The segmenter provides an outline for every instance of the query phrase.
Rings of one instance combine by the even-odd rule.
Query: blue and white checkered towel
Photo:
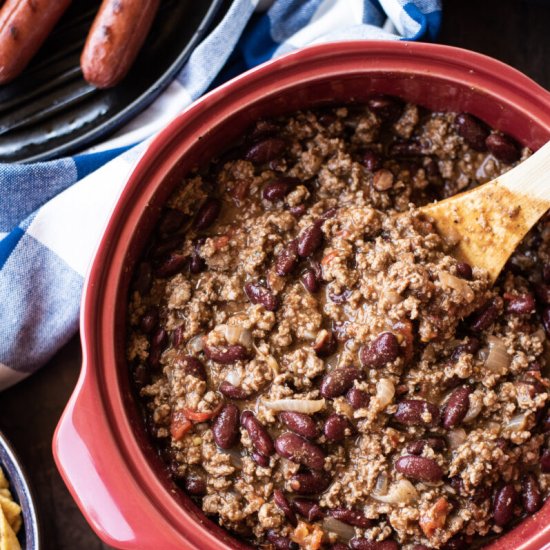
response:
[[[275,0],[266,13],[255,13],[259,0],[235,0],[222,20],[195,50],[182,71],[157,101],[109,141],[74,157],[27,165],[0,165],[0,390],[29,375],[50,359],[76,332],[83,279],[106,221],[131,169],[147,144],[146,140],[208,89],[247,69],[271,58],[310,44],[346,39],[434,39],[438,31],[441,17],[440,0]]]

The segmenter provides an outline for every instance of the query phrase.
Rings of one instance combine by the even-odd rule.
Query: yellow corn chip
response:
[[[2,488],[1,490],[0,488],[0,495],[10,499],[12,499],[12,496],[10,490],[6,488]]]
[[[0,506],[6,518],[13,530],[17,533],[18,530],[21,524],[21,520],[20,516],[21,512],[21,507],[16,503],[12,500],[0,495]]]
[[[1,468],[0,469],[0,489],[7,489],[9,485],[7,480]]]
[[[19,542],[14,532],[10,526],[3,512],[0,512],[0,550],[21,550]]]

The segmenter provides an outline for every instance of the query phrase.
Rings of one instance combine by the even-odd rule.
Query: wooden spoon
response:
[[[452,242],[460,239],[453,254],[457,259],[487,270],[494,283],[506,262],[526,234],[545,212],[550,208],[550,141],[529,158],[512,169],[495,179],[474,189],[423,207],[419,210],[433,219],[440,235]]]

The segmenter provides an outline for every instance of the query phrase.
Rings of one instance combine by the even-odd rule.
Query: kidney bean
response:
[[[451,358],[453,361],[457,361],[463,353],[474,354],[480,349],[480,343],[478,339],[474,337],[469,337],[466,341],[458,345],[453,351]]]
[[[275,448],[278,454],[282,457],[307,467],[312,470],[320,471],[324,468],[325,454],[321,448],[298,435],[290,432],[286,432],[278,437],[275,442]]]
[[[156,275],[163,278],[172,276],[181,271],[187,262],[188,257],[184,255],[179,253],[173,252],[161,262],[155,271]]]
[[[312,471],[314,472],[298,473],[293,476],[290,481],[290,485],[293,491],[299,494],[308,495],[314,495],[322,493],[327,489],[331,482],[330,476],[325,471]]]
[[[274,489],[273,493],[273,497],[275,504],[279,507],[291,524],[295,527],[297,526],[297,518],[295,513],[290,506],[288,501],[283,492],[279,489]]]
[[[394,182],[394,178],[393,174],[390,170],[384,169],[380,169],[375,172],[373,176],[373,187],[378,191],[386,191],[392,188]]]
[[[468,386],[461,386],[453,391],[443,411],[443,425],[446,429],[450,429],[454,428],[460,424],[468,411],[470,405],[469,400],[469,396],[472,391],[472,388]]]
[[[547,336],[550,336],[550,307],[545,307],[543,311],[541,316],[541,320]]]
[[[484,123],[472,115],[465,113],[459,113],[455,118],[455,123],[457,127],[457,132],[469,146],[478,151],[483,152],[487,150],[485,142],[486,139],[489,134],[489,130]]]
[[[297,186],[300,182],[297,178],[287,177],[281,177],[267,183],[262,190],[262,196],[264,199],[272,202],[284,199],[285,196]]]
[[[150,251],[150,255],[158,262],[168,257],[177,247],[181,245],[183,241],[183,237],[179,234],[173,234],[175,235],[168,236],[159,241],[154,244]]]
[[[264,164],[272,160],[279,158],[283,153],[286,147],[286,143],[283,139],[275,137],[268,137],[251,145],[246,152],[244,156],[245,160],[251,161],[256,164]]]
[[[204,353],[209,359],[221,364],[231,364],[237,361],[247,359],[249,355],[248,349],[239,344],[234,344],[222,346],[212,346],[204,344]]]
[[[175,368],[183,371],[187,375],[191,375],[204,381],[208,380],[205,368],[202,362],[198,359],[192,356],[179,353],[174,357],[174,366]]]
[[[506,303],[506,313],[517,313],[525,315],[526,314],[535,312],[535,299],[532,294],[505,294],[504,299]]]
[[[372,149],[367,149],[364,153],[362,159],[362,163],[368,171],[374,172],[381,168],[382,163],[380,155]]]
[[[550,473],[550,450],[546,449],[542,454],[540,458],[540,463],[541,471],[544,473]]]
[[[267,311],[274,311],[278,308],[279,300],[277,296],[275,295],[268,289],[257,283],[249,282],[245,284],[244,290],[252,304],[262,304]]]
[[[192,471],[184,478],[184,487],[185,491],[193,496],[200,497],[205,495],[207,486],[203,475],[200,475],[198,472]]]
[[[349,546],[345,544],[341,543],[337,543],[330,546],[330,550],[349,550]]]
[[[299,435],[312,440],[318,436],[318,429],[314,420],[308,415],[301,413],[289,411],[286,411],[279,413],[278,417],[290,430]]]
[[[230,449],[237,443],[239,436],[239,421],[240,411],[234,404],[225,404],[213,422],[212,429],[213,437],[216,444],[222,449]]]
[[[221,203],[217,198],[208,197],[200,207],[196,215],[194,222],[194,228],[199,231],[206,229],[214,223],[221,211]]]
[[[218,388],[221,393],[225,396],[231,399],[237,400],[241,400],[248,399],[253,393],[242,388],[234,385],[227,381],[223,381]]]
[[[332,289],[329,285],[329,290],[328,295],[331,301],[335,303],[340,304],[347,302],[348,299],[352,292],[350,289],[345,289],[339,294],[335,294]]]
[[[259,465],[263,467],[269,467],[270,463],[270,462],[269,458],[257,452],[253,452],[251,456],[254,461]]]
[[[503,527],[507,525],[513,518],[514,507],[518,498],[518,495],[513,484],[514,483],[506,483],[496,491],[493,502],[493,518],[496,525]]]
[[[256,451],[265,456],[268,457],[275,451],[273,441],[267,430],[259,420],[254,415],[251,411],[245,410],[241,415],[241,424],[247,432]]]
[[[373,541],[365,538],[352,538],[349,543],[349,547],[353,550],[399,550],[399,546],[398,543],[392,540],[377,541]]]
[[[515,142],[510,137],[496,133],[492,133],[486,138],[485,143],[490,152],[499,160],[507,164],[511,164],[519,160],[520,156],[519,148]]]
[[[164,213],[161,220],[159,224],[159,233],[164,236],[172,234],[178,231],[182,226],[187,219],[187,215],[181,211],[173,208],[168,208]]]
[[[279,534],[275,530],[271,530],[267,532],[267,539],[273,546],[277,550],[299,550],[300,548],[298,544],[290,540],[290,539]]]
[[[411,550],[430,550],[430,548],[422,544],[417,544],[413,546]]]
[[[179,326],[175,328],[171,334],[171,340],[173,349],[174,348],[179,348],[184,342],[183,334],[183,330],[184,330],[182,326]]]
[[[297,251],[299,256],[304,257],[308,257],[321,246],[323,239],[323,234],[321,228],[322,223],[316,222],[302,230],[297,239]]]
[[[470,316],[470,328],[475,331],[483,331],[487,329],[495,322],[499,315],[502,305],[502,298],[498,297],[495,297],[486,302],[482,307]]]
[[[317,357],[327,357],[331,355],[336,351],[337,347],[337,341],[332,332],[322,329],[318,334],[314,343],[313,348],[316,353]]]
[[[407,443],[406,450],[409,454],[417,455],[421,455],[425,447],[427,446],[431,447],[434,451],[438,452],[442,452],[446,449],[446,444],[443,438],[435,436],[430,436],[425,439],[421,439]]]
[[[536,476],[531,471],[523,476],[522,483],[522,495],[523,507],[527,513],[533,514],[542,507],[543,500],[538,482]]]
[[[346,430],[351,433],[353,432],[353,426],[345,416],[334,413],[327,418],[324,427],[324,434],[328,441],[335,442],[340,442],[344,440],[346,436]]]
[[[395,157],[410,157],[419,156],[423,154],[422,146],[418,141],[414,141],[400,141],[393,143],[390,147],[389,152],[390,156]]]
[[[296,218],[301,218],[305,213],[306,209],[306,205],[302,203],[291,207],[289,208],[289,212]]]
[[[190,256],[189,269],[192,274],[197,274],[203,272],[206,268],[206,261],[199,255],[198,251],[194,250]]]
[[[395,120],[401,115],[403,108],[403,104],[401,100],[390,96],[376,96],[369,99],[367,103],[368,108],[378,116],[383,119]]]
[[[464,262],[457,262],[456,267],[457,275],[462,278],[468,280],[472,280],[473,276],[473,273],[472,268],[468,263]]]
[[[151,286],[152,282],[152,269],[151,265],[147,262],[143,262],[138,265],[133,283],[133,289],[141,294],[146,294],[149,290]]]
[[[165,348],[168,344],[168,333],[162,328],[160,328],[155,331],[151,337],[151,348],[149,352],[149,364],[153,367],[158,367],[160,363],[160,357]]]
[[[288,243],[287,245],[277,257],[275,264],[275,270],[278,276],[285,276],[291,273],[297,265],[299,260],[298,251],[298,243],[294,240]]]
[[[340,507],[328,510],[328,514],[338,520],[350,525],[365,529],[371,527],[374,523],[372,519],[366,518],[363,514],[356,510],[351,509],[347,508]]]
[[[543,283],[539,283],[534,286],[536,296],[538,301],[543,305],[550,305],[550,285],[548,285]]]
[[[351,387],[346,394],[346,398],[354,410],[368,407],[370,400],[370,395],[364,391],[357,389],[359,388]]]
[[[399,344],[396,336],[390,332],[384,332],[378,336],[375,340],[368,345],[361,348],[359,354],[361,363],[364,367],[373,368],[379,368],[384,366],[388,363],[393,361],[399,356]]]
[[[403,456],[396,461],[395,466],[396,470],[409,478],[421,481],[434,482],[441,480],[443,476],[443,472],[441,468],[433,459],[412,455],[406,455],[408,456]]]
[[[359,370],[353,367],[348,366],[337,368],[325,375],[321,382],[320,391],[321,396],[327,398],[334,398],[343,394],[349,390],[353,384],[354,380],[358,379],[361,374]]]
[[[159,317],[159,312],[158,307],[152,306],[145,312],[140,321],[140,327],[143,333],[148,334],[152,333],[156,329],[158,325]]]
[[[310,522],[324,518],[325,514],[319,505],[314,501],[306,499],[300,498],[296,498],[291,501],[291,505],[298,513],[304,517]]]
[[[309,292],[313,294],[317,293],[320,288],[320,282],[314,270],[310,268],[307,268],[302,275],[301,280],[304,286]]]
[[[410,426],[428,426],[433,427],[438,425],[440,421],[440,415],[439,408],[435,405],[424,400],[416,399],[408,399],[400,402],[394,417],[396,420],[402,424]],[[431,415],[431,420],[426,420],[422,417],[427,414]]]

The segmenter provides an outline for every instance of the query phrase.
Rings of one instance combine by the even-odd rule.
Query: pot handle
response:
[[[98,536],[107,544],[120,549],[142,550],[153,549],[194,549],[198,547],[184,539],[170,524],[168,519],[162,515],[148,498],[127,465],[101,406],[101,397],[95,389],[96,385],[86,377],[94,377],[93,372],[88,372],[84,364],[81,376],[56,429],[53,441],[53,453],[58,468],[64,481],[84,516]]]

